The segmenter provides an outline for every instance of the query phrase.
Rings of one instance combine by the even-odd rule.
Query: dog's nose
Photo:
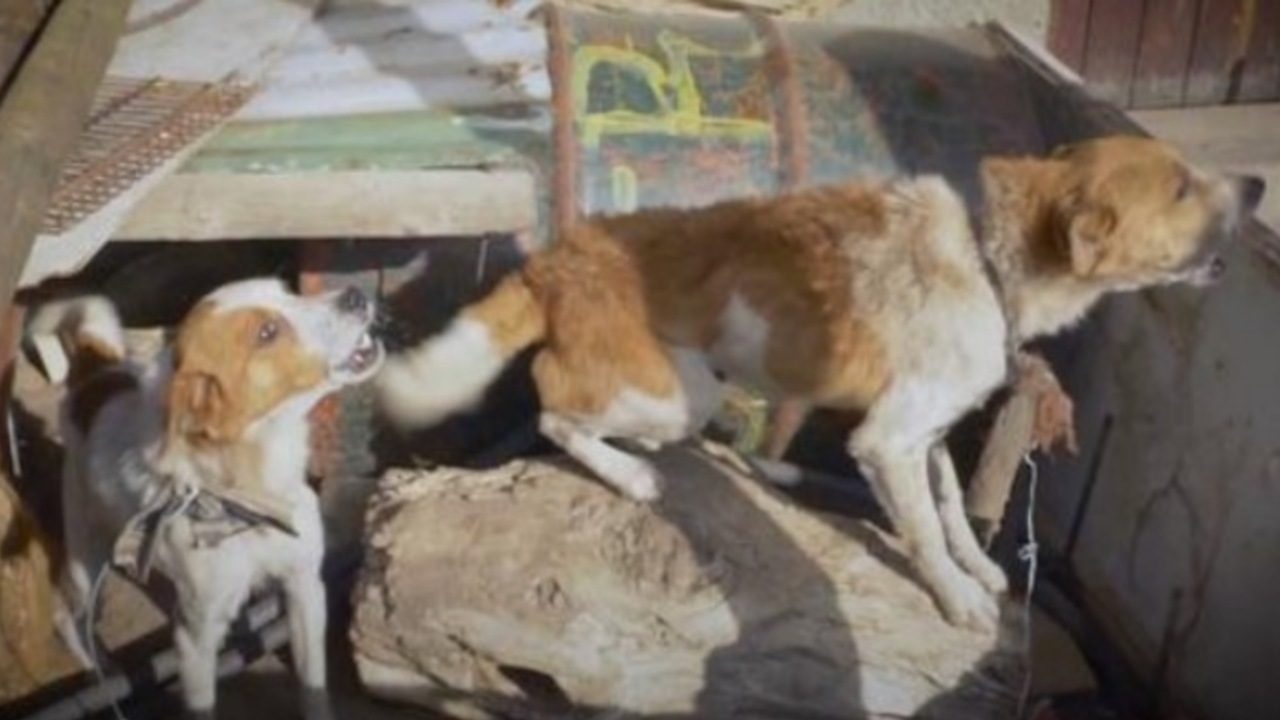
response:
[[[355,287],[348,287],[341,292],[337,298],[336,303],[338,310],[349,313],[361,313],[365,311],[369,305],[369,301],[366,295],[359,289]]]
[[[1266,184],[1264,180],[1255,176],[1242,176],[1237,180],[1240,190],[1241,204],[1246,213],[1253,213],[1257,208],[1265,192]]]
[[[1222,277],[1226,272],[1227,268],[1226,262],[1220,257],[1214,257],[1211,261],[1209,267],[1209,272],[1210,278],[1216,281]]]

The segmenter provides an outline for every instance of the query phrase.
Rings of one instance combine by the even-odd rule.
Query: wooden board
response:
[[[1049,49],[1059,59],[1078,72],[1082,68],[1088,31],[1089,16],[1092,8],[1092,0],[1055,0],[1052,5],[1049,31]]]
[[[1200,105],[1221,103],[1228,99],[1236,64],[1243,52],[1243,44],[1239,38],[1238,26],[1244,0],[1201,0],[1201,6],[1196,28],[1196,40],[1187,77],[1183,104]]]
[[[0,3],[0,90],[4,87],[10,74],[35,34],[45,14],[45,4],[39,0],[6,0]]]
[[[1130,0],[1122,2],[1094,2],[1091,12],[1083,62],[1083,74],[1093,92],[1099,97],[1123,106],[1128,104],[1134,69],[1134,60],[1137,55],[1142,28],[1142,3]]]
[[[1280,0],[1053,0],[1048,44],[1054,55],[1087,78],[1094,93],[1123,107],[1150,108],[1211,105],[1222,103],[1280,101]]]
[[[1146,0],[1141,37],[1138,49],[1131,95],[1131,106],[1143,108],[1181,105],[1186,70],[1189,62],[1195,33],[1195,19],[1199,5],[1198,0]]]
[[[1257,0],[1251,17],[1252,25],[1238,96],[1239,101],[1244,102],[1273,100],[1280,96],[1280,0]]]
[[[536,189],[532,175],[521,171],[441,170],[388,172],[364,171],[260,174],[207,173],[177,174],[165,181],[130,214],[116,235],[117,240],[215,240],[269,238],[409,237],[463,235],[528,230],[536,224]]]

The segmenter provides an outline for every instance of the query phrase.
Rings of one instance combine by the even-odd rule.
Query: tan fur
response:
[[[266,309],[252,308],[218,312],[210,304],[194,309],[184,322],[174,342],[175,372],[169,395],[169,432],[195,442],[225,442],[237,440],[247,426],[291,396],[320,385],[327,378],[326,360],[303,348],[296,332],[283,317]],[[261,340],[259,334],[267,325],[276,329],[272,340]]]
[[[1169,145],[1141,138],[1115,137],[1061,148],[1048,159],[992,158],[982,164],[988,202],[984,218],[986,250],[1004,278],[1019,317],[1019,334],[1023,340],[1055,331],[1078,320],[1103,293],[1168,282],[1172,274],[1219,247],[1239,218],[1231,217],[1239,205],[1238,190],[1228,178],[1210,175],[1187,164]]]
[[[863,467],[920,574],[950,620],[989,625],[996,615],[991,595],[1004,592],[1004,574],[986,558],[969,529],[954,468],[942,439],[951,425],[1006,380],[1013,347],[1073,324],[1104,293],[1211,276],[1217,252],[1261,196],[1259,181],[1215,177],[1190,167],[1166,144],[1140,138],[1109,138],[1064,148],[1047,159],[993,158],[984,162],[980,236],[974,233],[960,196],[937,176],[882,183],[857,182],[805,190],[774,198],[733,201],[691,210],[658,209],[582,222],[462,316],[468,320],[391,364],[381,388],[389,413],[403,421],[430,420],[454,402],[470,399],[518,349],[543,340],[532,371],[543,404],[542,431],[604,479],[636,498],[654,498],[659,480],[648,464],[601,441],[623,436],[654,446],[695,432],[709,415],[711,369],[803,404],[859,410],[865,419],[849,439],[849,450]],[[466,393],[442,393],[441,388],[471,367]],[[393,403],[417,392],[428,401]]]
[[[737,292],[774,328],[766,350],[765,367],[783,392],[841,406],[865,406],[887,382],[890,370],[869,321],[852,307],[851,272],[840,243],[851,237],[873,238],[884,230],[884,207],[873,186],[846,186],[765,201],[727,203],[701,212],[655,210],[583,224],[545,255],[533,260],[524,274],[543,302],[547,319],[547,348],[536,362],[535,375],[546,407],[575,412],[598,412],[622,385],[657,395],[669,395],[674,379],[662,343],[706,347],[718,338],[718,324],[732,293]],[[561,387],[562,381],[573,384],[572,392]]]

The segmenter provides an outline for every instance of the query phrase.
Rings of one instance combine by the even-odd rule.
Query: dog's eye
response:
[[[260,346],[264,346],[273,342],[279,336],[279,327],[277,323],[269,320],[263,323],[259,328],[257,336],[257,341]]]

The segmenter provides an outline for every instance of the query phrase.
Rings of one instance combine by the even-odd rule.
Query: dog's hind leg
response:
[[[553,412],[543,412],[540,418],[540,429],[544,435],[592,472],[619,491],[635,500],[644,501],[656,500],[661,495],[661,476],[648,462],[614,448],[576,423]]]
[[[979,544],[968,521],[964,508],[964,500],[952,459],[944,441],[939,441],[929,451],[931,477],[946,539],[952,555],[963,569],[973,576],[990,594],[1001,595],[1007,591],[1008,583],[1004,571],[991,560]]]
[[[698,423],[707,421],[719,396],[719,383],[708,366],[693,354],[655,348],[648,365],[639,370],[623,357],[592,356],[588,359],[545,350],[534,360],[533,371],[543,408],[540,418],[540,431],[601,479],[634,500],[655,501],[661,493],[661,475],[646,461],[607,444],[605,438],[630,441],[650,451],[687,437]],[[668,387],[656,390],[655,374],[669,382]]]
[[[95,536],[91,521],[77,514],[81,507],[68,512],[64,503],[65,518],[64,549],[66,555],[59,581],[59,596],[55,598],[54,611],[55,627],[64,644],[83,669],[92,669],[106,661],[91,651],[96,637],[96,617],[102,605],[100,594],[109,566],[109,558]],[[74,494],[68,487],[66,500],[69,505]]]

